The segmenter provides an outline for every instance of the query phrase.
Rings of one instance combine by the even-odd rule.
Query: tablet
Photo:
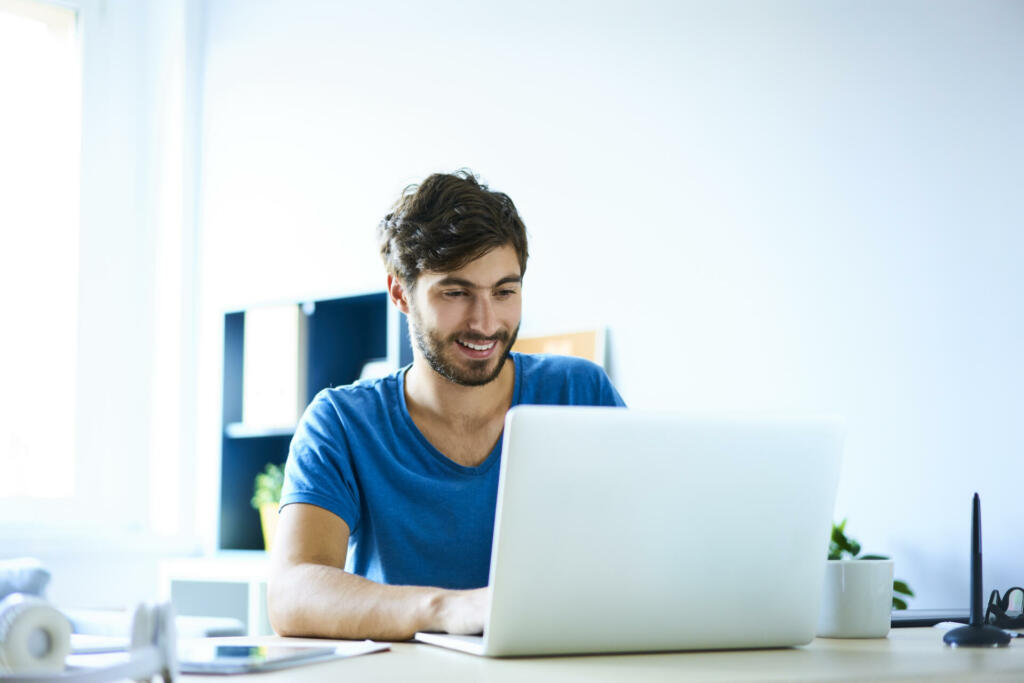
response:
[[[201,642],[197,643],[182,643],[179,649],[179,666],[181,673],[200,674],[231,674],[257,672],[279,669],[337,658],[346,656],[334,647],[288,645],[226,645]]]

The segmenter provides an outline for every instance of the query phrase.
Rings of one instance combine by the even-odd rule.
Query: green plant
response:
[[[278,503],[280,499],[284,476],[283,467],[269,462],[263,472],[257,474],[254,481],[254,494],[251,500],[251,505],[258,510],[263,504]]]
[[[828,560],[852,559],[869,560],[885,560],[890,558],[882,555],[860,555],[862,545],[854,539],[847,536],[845,532],[846,518],[839,523],[832,525],[832,532],[828,552]],[[909,598],[915,596],[906,582],[896,579],[893,583],[893,608],[900,610],[907,609],[907,601],[902,596]]]

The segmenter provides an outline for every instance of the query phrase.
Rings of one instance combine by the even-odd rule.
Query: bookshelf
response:
[[[246,310],[227,312],[224,318],[224,354],[218,549],[223,551],[264,549],[258,514],[250,505],[254,477],[269,463],[284,463],[301,409],[323,388],[348,384],[359,379],[364,364],[384,358],[388,367],[396,369],[412,361],[407,322],[391,305],[384,291],[291,304],[296,314],[280,318],[294,320],[295,329],[275,330],[273,334],[293,342],[282,346],[289,357],[278,359],[282,365],[263,373],[279,377],[281,366],[294,385],[288,388],[298,392],[298,401],[293,411],[286,405],[282,419],[261,422],[245,421],[246,399],[253,400],[252,386],[260,377],[260,368],[246,367]],[[261,306],[247,310],[255,322]],[[259,349],[261,362],[266,362],[267,350]],[[249,337],[250,345],[260,341]]]

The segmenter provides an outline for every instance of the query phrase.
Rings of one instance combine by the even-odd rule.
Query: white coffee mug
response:
[[[894,565],[893,560],[827,560],[821,605],[816,636],[834,638],[881,638],[887,636],[891,623]]]

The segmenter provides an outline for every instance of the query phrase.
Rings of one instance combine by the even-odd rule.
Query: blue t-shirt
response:
[[[408,367],[384,378],[321,391],[306,410],[292,441],[286,467],[281,507],[295,502],[313,504],[334,513],[347,523],[351,533],[345,570],[378,582],[399,585],[426,585],[450,588],[477,588],[488,584],[502,439],[478,467],[461,466],[443,455],[424,437],[410,417],[405,400],[404,379]],[[624,406],[623,401],[602,369],[589,361],[566,356],[511,354],[515,372],[512,404]]]

